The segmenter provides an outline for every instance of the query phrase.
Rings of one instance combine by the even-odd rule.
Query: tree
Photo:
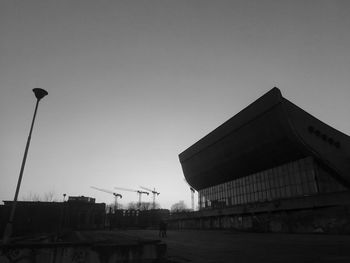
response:
[[[22,200],[25,201],[32,201],[36,202],[41,201],[41,199],[40,195],[35,193],[30,192],[24,196],[22,196]]]
[[[128,202],[127,209],[130,210],[137,210],[138,208],[138,203],[136,202],[130,202],[129,204]]]
[[[171,212],[175,213],[177,212],[181,212],[190,211],[187,207],[184,201],[182,200],[180,201],[179,202],[172,205],[171,208]]]
[[[49,191],[45,193],[42,196],[36,193],[30,192],[27,195],[23,196],[22,195],[22,200],[25,201],[29,201],[40,202],[38,201],[47,202],[54,202],[58,201],[53,197],[55,196],[55,192],[53,191]]]
[[[54,201],[54,197],[55,195],[54,191],[51,191],[44,193],[42,200],[42,201],[47,202],[52,202]]]
[[[143,211],[148,210],[154,209],[153,208],[153,203],[149,202],[141,202],[140,206],[138,202],[131,202],[127,205],[127,209],[132,210],[138,210],[138,209]],[[160,208],[160,205],[156,203],[155,206],[156,204],[156,209]]]
[[[114,210],[119,210],[123,209],[123,205],[119,203],[118,202],[118,206],[117,208],[115,202],[112,202],[114,203],[106,204],[106,212],[108,213],[112,212],[110,213],[114,213],[116,211]]]

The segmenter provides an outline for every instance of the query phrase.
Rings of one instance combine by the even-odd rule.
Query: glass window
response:
[[[243,194],[247,194],[248,192],[248,185],[244,185],[243,188]]]
[[[268,173],[265,173],[265,177],[266,181],[265,179],[266,185],[266,189],[269,190],[271,189],[271,181],[270,177]]]
[[[281,187],[285,186],[284,179],[283,175],[281,173],[278,178],[279,182],[279,187]]]
[[[253,188],[253,184],[251,182],[248,186],[248,192],[250,193],[254,192]]]
[[[262,183],[263,183],[263,190],[265,191],[269,188],[268,183],[267,179],[266,181],[265,179]]]
[[[264,200],[264,192],[261,192],[260,190],[259,195],[259,202],[265,201]]]
[[[257,202],[259,200],[259,196],[258,192],[255,192],[254,195],[254,202]]]
[[[291,189],[291,185],[289,183],[286,187],[286,197],[291,197],[292,195]]]
[[[294,185],[296,184],[296,179],[294,171],[293,173],[290,173],[289,175],[289,179],[291,184]]]
[[[263,173],[262,171],[262,181],[267,182],[268,180],[267,174],[265,170]]]
[[[242,195],[241,196],[241,202],[242,204],[246,203],[246,198],[244,194]]]
[[[305,169],[301,169],[300,174],[300,179],[301,183],[306,181],[307,180],[305,172]]]
[[[308,182],[310,191],[310,193],[313,193],[311,194],[317,193],[317,187],[315,179],[314,181],[310,181]]]
[[[258,186],[259,182],[256,181],[253,186],[254,190],[254,192],[257,192],[258,190]]]
[[[256,181],[259,182],[261,181],[261,173],[260,172],[255,174],[256,178]]]
[[[265,191],[266,189],[266,182],[265,181],[261,181],[260,184],[260,191]]]
[[[293,197],[297,196],[297,188],[295,184],[294,184],[290,186],[291,192],[291,196]]]
[[[303,195],[308,195],[310,192],[308,183],[305,181],[302,183],[302,189]]]
[[[281,187],[280,190],[280,197],[283,197],[281,198],[286,197],[286,188],[285,187]]]
[[[299,169],[298,162],[293,162],[292,166],[293,164],[293,173],[295,174],[299,173]]]
[[[301,183],[300,169],[299,172],[295,174],[295,178],[296,184],[300,185]]]
[[[296,192],[297,196],[303,195],[302,194],[302,189],[301,184],[297,184],[296,186],[296,190],[297,194]]]
[[[270,191],[271,195],[271,199],[273,200],[277,198],[277,195],[276,188],[271,188],[271,193]]]
[[[270,189],[266,191],[266,198],[269,202],[270,201],[272,200],[271,189]]]
[[[291,173],[289,169],[289,164],[287,167],[286,165],[285,172],[285,183],[287,186],[291,184],[291,175],[290,175]]]
[[[270,177],[270,181],[271,187],[272,189],[277,187],[275,178],[272,176]]]
[[[254,182],[253,185],[253,190],[252,188],[253,191],[251,192],[256,192],[257,190],[256,182]]]
[[[247,203],[251,203],[252,202],[251,198],[251,194],[249,192],[247,195]]]
[[[281,198],[281,193],[279,188],[274,188],[275,198],[276,199],[277,199]]]

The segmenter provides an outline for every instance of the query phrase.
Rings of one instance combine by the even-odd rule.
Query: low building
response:
[[[166,219],[169,217],[170,211],[167,209],[162,209],[140,210],[128,210],[120,209],[122,210],[117,210],[112,213],[107,214],[108,223],[110,228],[158,228],[161,221]]]
[[[13,236],[18,236],[30,234],[49,233],[58,233],[67,230],[92,229],[103,228],[105,221],[105,203],[95,203],[94,198],[84,197],[69,197],[68,202],[45,202],[23,201],[17,202],[13,226]],[[3,233],[5,227],[12,207],[13,201],[4,201],[4,205],[0,206],[0,233]]]
[[[279,89],[274,88],[183,152],[179,156],[185,178],[192,188],[198,191],[200,211],[175,223],[184,226],[188,224],[195,227],[228,227],[269,231],[307,232],[311,231],[332,232],[350,232],[349,212],[350,204],[350,137],[317,119],[283,97]]]

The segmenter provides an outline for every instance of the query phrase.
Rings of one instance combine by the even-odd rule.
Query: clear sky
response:
[[[50,93],[40,103],[20,193],[20,199],[32,193],[42,195],[50,191],[61,201],[63,194],[93,196],[100,202],[113,203],[113,196],[89,188],[93,186],[113,190],[113,186],[137,189],[140,185],[160,191],[157,201],[166,209],[182,199],[190,207],[190,191],[185,181],[177,155],[276,85],[285,97],[318,118],[346,134],[350,134],[350,29],[350,1],[244,0],[240,1],[172,0],[126,1],[56,0],[26,1],[0,0],[0,200],[9,200],[13,198],[35,103],[32,88],[44,88]],[[138,199],[136,193],[121,192],[123,205]],[[151,201],[151,197],[143,200]]]

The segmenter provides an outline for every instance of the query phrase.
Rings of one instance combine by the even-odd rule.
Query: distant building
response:
[[[80,202],[91,203],[95,203],[95,198],[88,197],[82,196],[69,196],[68,198],[68,202]]]
[[[95,199],[88,197],[81,197],[69,197],[68,202],[44,202],[20,201],[17,203],[14,221],[13,224],[13,235],[18,236],[28,234],[51,233],[57,233],[65,230],[94,229],[103,228],[105,221],[105,203],[95,203]],[[0,233],[2,233],[7,222],[13,201],[4,201],[4,205],[0,206]]]
[[[140,210],[126,210],[120,209],[122,210],[117,210],[112,213],[107,214],[107,221],[110,228],[148,228],[152,227],[154,228],[158,228],[160,222],[168,218],[170,213],[169,209],[162,209]]]
[[[191,219],[184,220],[182,224],[191,221],[190,225],[203,228],[218,227],[248,228],[269,231],[307,232],[311,231],[332,232],[350,232],[349,212],[350,202],[350,137],[322,122],[284,98],[279,89],[274,88],[183,152],[179,156],[186,181],[198,192],[200,211],[192,215]]]

